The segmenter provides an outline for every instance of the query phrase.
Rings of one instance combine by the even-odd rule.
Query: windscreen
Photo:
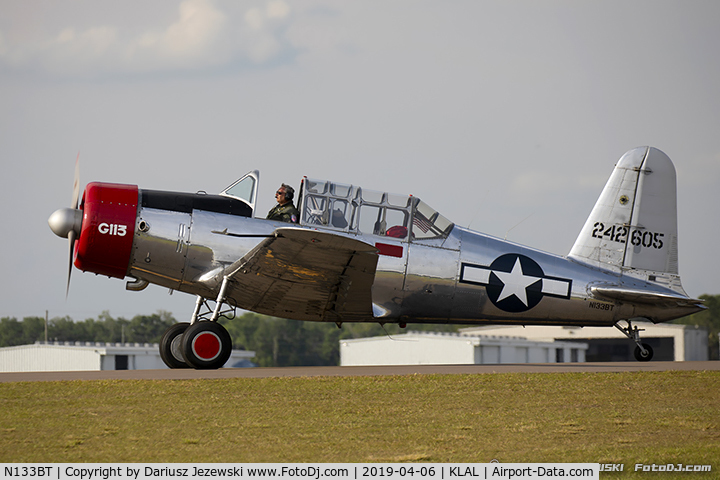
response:
[[[454,224],[422,201],[418,200],[415,206],[413,217],[412,232],[412,238],[417,240],[437,238],[443,238],[448,235]]]

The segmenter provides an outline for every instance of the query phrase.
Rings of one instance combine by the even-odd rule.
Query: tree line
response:
[[[51,318],[47,323],[47,336],[44,317],[26,317],[21,321],[11,317],[0,318],[0,347],[29,344],[39,341],[76,342],[99,342],[114,343],[118,342],[139,343],[153,343],[158,342],[165,330],[176,321],[169,312],[161,311],[152,315],[138,315],[129,320],[122,318],[114,318],[107,312],[101,313],[96,320],[92,318],[77,322],[68,316]]]
[[[319,366],[339,364],[339,341],[345,339],[400,334],[408,330],[442,331],[456,332],[459,327],[454,325],[425,325],[413,324],[402,330],[395,323],[382,326],[376,323],[344,323],[340,329],[333,323],[307,322],[275,318],[253,313],[245,313],[232,320],[224,318],[220,320],[232,337],[234,348],[255,351],[256,355],[253,361],[260,366]],[[121,317],[115,318],[105,311],[97,317],[75,322],[69,316],[49,319],[47,327],[47,337],[49,341],[69,342],[142,343],[158,343],[166,329],[178,321],[170,313],[163,310],[151,315],[138,315],[129,320]],[[5,317],[0,319],[0,347],[30,344],[45,340],[45,319],[41,317],[26,317],[20,321],[15,318]],[[677,320],[672,323],[703,326],[709,331],[709,359],[720,359],[719,345],[720,321],[720,295],[702,295],[707,310]]]

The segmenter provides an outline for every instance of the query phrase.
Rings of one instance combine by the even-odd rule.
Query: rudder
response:
[[[684,294],[678,272],[676,176],[673,163],[665,153],[653,147],[640,147],[625,153],[618,162],[568,256],[577,261],[635,276],[658,283]]]

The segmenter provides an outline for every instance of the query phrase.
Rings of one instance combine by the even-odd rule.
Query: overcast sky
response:
[[[91,181],[130,183],[149,189],[218,192],[250,169],[261,170],[259,215],[264,216],[274,203],[273,194],[281,182],[297,185],[303,175],[418,196],[459,225],[563,255],[568,252],[616,162],[628,149],[652,144],[673,158],[678,176],[680,274],[689,295],[720,294],[718,242],[720,235],[720,2],[712,1],[323,1],[177,1],[3,0],[0,4],[0,134],[1,182],[0,316],[69,316],[79,321],[107,310],[117,318],[170,310],[179,321],[190,318],[194,297],[153,286],[142,292],[125,292],[125,282],[74,271],[69,299],[64,300],[68,242],[49,231],[46,218],[56,209],[70,205],[74,160],[80,151],[81,187]]]

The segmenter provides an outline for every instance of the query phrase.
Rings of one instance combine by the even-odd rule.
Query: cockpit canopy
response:
[[[453,226],[451,222],[419,199],[410,195],[400,195],[364,189],[356,186],[306,178],[303,181],[300,203],[301,225],[318,226],[349,232],[398,238],[416,240],[443,238],[448,235]]]
[[[340,231],[414,240],[439,239],[447,237],[454,224],[416,197],[364,189],[360,187],[303,177],[297,206],[301,213],[300,225],[328,228]],[[245,175],[225,189],[220,195],[242,201],[255,211],[259,181],[259,172],[255,170]]]

